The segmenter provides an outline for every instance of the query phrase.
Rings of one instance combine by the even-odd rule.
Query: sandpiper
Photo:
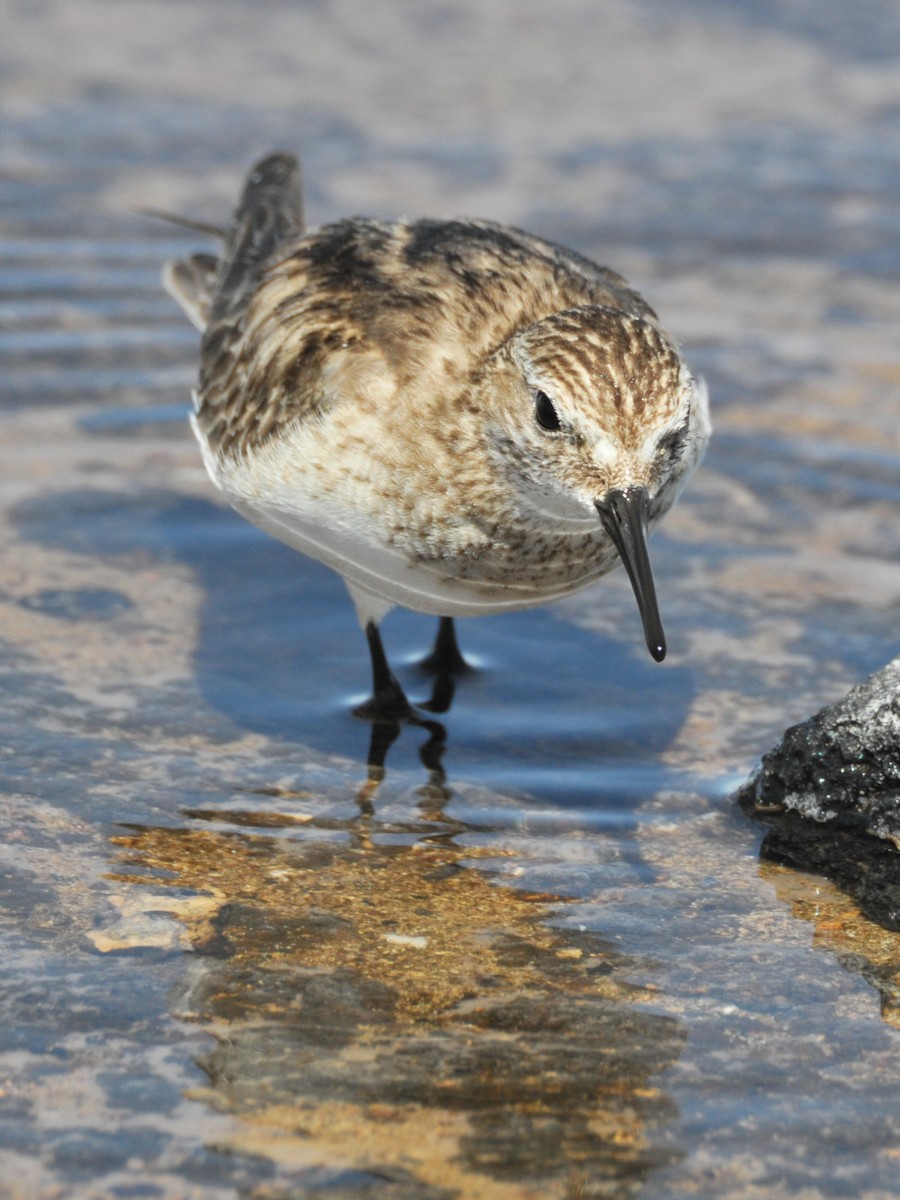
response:
[[[452,619],[537,606],[573,593],[622,563],[630,577],[650,654],[662,661],[665,644],[646,544],[648,531],[667,511],[702,455],[709,433],[706,388],[690,372],[651,308],[621,276],[553,243],[511,227],[478,220],[381,221],[356,217],[305,231],[298,160],[276,152],[253,167],[218,255],[200,253],[166,265],[163,282],[203,333],[193,424],[210,478],[239,512],[275,536],[340,573],[348,588],[372,653],[373,695],[363,714],[394,719],[413,711],[386,660],[378,625],[395,604],[441,618],[429,665],[446,676],[463,667]]]

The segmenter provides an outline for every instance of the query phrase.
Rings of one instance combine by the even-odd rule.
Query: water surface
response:
[[[848,40],[834,3],[806,27],[771,7],[640,2],[561,13],[539,2],[514,36],[472,4],[371,17],[359,6],[274,5],[263,28],[250,7],[152,2],[112,22],[101,5],[4,14],[11,45],[31,69],[0,82],[9,115],[0,182],[0,355],[4,358],[0,598],[3,982],[0,986],[0,1192],[27,1197],[620,1197],[895,1196],[900,1143],[899,943],[826,881],[759,861],[760,830],[733,808],[732,791],[781,732],[898,652],[897,181],[900,175],[893,10],[877,5]],[[132,211],[146,203],[222,220],[248,161],[277,143],[303,150],[313,220],[354,212],[473,213],[521,223],[623,270],[648,296],[711,384],[717,433],[704,469],[651,545],[671,655],[660,667],[647,657],[627,579],[613,577],[558,607],[459,625],[464,648],[477,665],[439,725],[403,728],[378,772],[367,767],[371,730],[349,714],[369,683],[364,641],[340,580],[240,521],[211,492],[185,420],[198,339],[158,286],[159,263],[200,243]],[[411,696],[429,692],[417,665],[434,623],[397,612],[384,623],[388,652]],[[671,55],[644,31],[668,23]]]

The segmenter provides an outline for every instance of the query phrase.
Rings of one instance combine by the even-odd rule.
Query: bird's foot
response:
[[[418,665],[421,670],[439,677],[439,681],[446,679],[452,679],[471,672],[473,669],[463,656],[459,648],[453,618],[440,618],[438,630],[432,650]]]
[[[452,675],[441,673],[435,676],[430,697],[426,700],[418,703],[417,707],[428,713],[437,714],[443,714],[449,711],[455,694],[456,684],[456,678]]]
[[[406,706],[400,713],[389,713],[384,706],[384,698],[375,698],[355,709],[353,714],[371,723],[371,733],[367,758],[368,778],[359,798],[364,811],[369,811],[375,794],[384,777],[387,754],[404,727],[420,728],[427,732],[429,738],[419,751],[420,760],[430,773],[429,786],[442,789],[446,781],[441,759],[446,748],[447,732],[442,724],[419,713],[409,703],[401,690],[399,694]]]
[[[364,720],[386,724],[407,720],[413,714],[413,710],[401,686],[391,671],[386,657],[378,629],[374,622],[370,622],[364,627],[371,655],[373,682],[373,692],[371,697],[353,710],[354,715]]]
[[[363,720],[381,724],[395,724],[406,721],[415,716],[415,711],[397,680],[392,675],[386,680],[381,680],[378,688],[373,691],[373,695],[353,709],[353,715]]]

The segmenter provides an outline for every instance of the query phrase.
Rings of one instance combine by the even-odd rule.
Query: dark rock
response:
[[[825,874],[854,895],[867,915],[890,929],[900,929],[900,661],[898,657],[838,702],[786,731],[780,745],[765,755],[757,772],[738,793],[739,803],[772,826],[761,848],[761,856]]]
[[[900,845],[900,657],[850,691],[842,700],[787,731],[780,745],[764,757],[760,768],[741,793],[741,800],[760,809],[788,810],[813,820],[862,830]]]

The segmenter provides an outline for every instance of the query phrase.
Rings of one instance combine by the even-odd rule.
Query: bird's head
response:
[[[646,544],[648,528],[672,506],[682,484],[701,459],[710,431],[705,385],[692,377],[673,344],[653,321],[601,306],[583,306],[552,314],[515,333],[491,356],[487,424],[491,453],[514,487],[523,511],[560,532],[582,532],[599,524],[608,538],[611,566],[618,555],[629,575],[642,618],[648,649],[658,662],[665,656],[665,645]]]

